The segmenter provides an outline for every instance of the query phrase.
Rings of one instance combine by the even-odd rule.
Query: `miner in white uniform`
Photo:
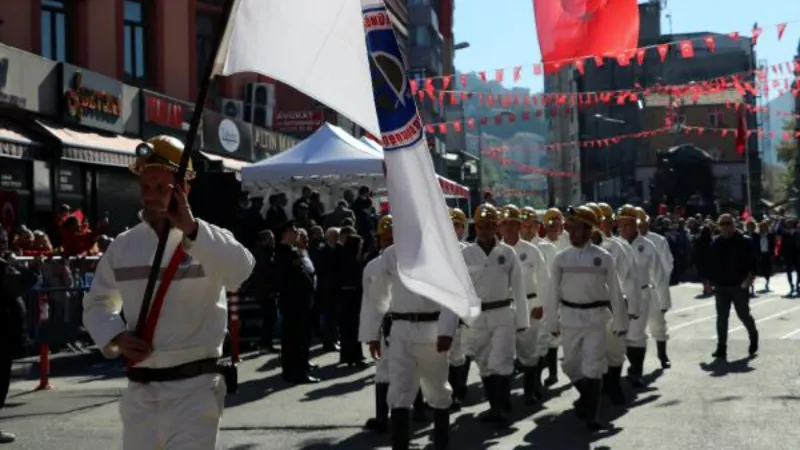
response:
[[[560,331],[564,348],[563,370],[581,395],[576,405],[576,413],[584,419],[587,427],[594,432],[607,427],[597,419],[602,383],[602,376],[606,369],[607,327],[610,320],[616,335],[624,335],[628,326],[628,313],[621,289],[613,258],[608,252],[590,242],[592,230],[598,226],[595,214],[587,207],[576,207],[567,211],[567,225],[572,246],[557,256],[552,268],[553,288],[548,291],[548,298],[545,304],[545,315],[558,314],[560,321]],[[548,323],[550,333],[559,334],[559,326]]]
[[[614,258],[619,279],[628,308],[629,320],[638,317],[638,303],[640,286],[637,282],[632,253],[628,254],[621,242],[611,237],[610,229],[607,224],[609,220],[600,205],[593,203],[589,203],[585,206],[593,211],[598,219],[599,229],[596,230],[597,235],[593,242],[609,252]],[[608,370],[603,379],[603,391],[615,405],[621,405],[625,403],[625,397],[621,385],[621,375],[626,356],[626,341],[624,337],[615,335],[610,324],[607,333],[608,346],[607,350]]]
[[[540,329],[539,325],[543,315],[542,299],[550,281],[549,268],[542,254],[536,246],[520,238],[521,212],[514,204],[502,207],[501,214],[503,225],[503,242],[514,249],[520,262],[526,287],[526,294],[530,316],[530,326],[523,331],[516,334],[516,350],[518,359],[521,363],[524,376],[524,399],[526,404],[531,405],[535,404],[544,398],[544,394],[541,384],[541,375],[539,362],[540,356],[538,352],[538,340]]]
[[[541,251],[549,267],[559,250],[559,249],[546,238],[539,237],[539,231],[542,225],[537,212],[533,207],[527,206],[522,208],[520,217],[521,223],[520,234],[521,238],[535,245]]]
[[[389,409],[387,401],[390,380],[389,371],[389,360],[385,357],[390,331],[390,323],[384,318],[391,300],[391,295],[381,299],[371,297],[372,287],[382,263],[380,255],[367,263],[362,274],[363,294],[359,325],[359,341],[369,344],[377,334],[382,336],[378,345],[379,352],[371,355],[376,361],[375,388],[375,417],[367,420],[364,428],[381,433],[388,431],[389,423]],[[381,252],[393,244],[393,223],[391,215],[384,215],[378,220],[377,233]],[[378,330],[369,327],[379,326]]]
[[[628,373],[630,380],[635,387],[643,387],[642,377],[648,337],[646,331],[648,314],[651,309],[660,307],[658,298],[654,293],[654,283],[663,277],[663,268],[655,247],[650,241],[642,237],[638,231],[638,216],[633,206],[624,204],[617,213],[617,220],[620,236],[628,242],[634,250],[636,260],[637,280],[641,284],[639,312],[639,318],[632,321],[627,337],[628,345],[628,358],[630,365]]]
[[[458,315],[430,300],[408,290],[399,279],[395,247],[391,245],[382,253],[377,275],[372,284],[369,295],[377,299],[377,304],[388,304],[388,315],[392,322],[388,350],[390,380],[387,399],[391,412],[392,449],[407,449],[410,441],[410,412],[420,387],[426,402],[434,409],[434,425],[433,438],[436,449],[447,449],[449,432],[449,412],[452,390],[448,382],[448,355],[459,320]],[[369,342],[370,352],[375,353],[380,351],[379,325],[372,323],[364,326],[374,334]]]
[[[119,408],[123,424],[123,448],[131,450],[150,449],[212,449],[216,447],[226,388],[223,369],[216,361],[221,357],[228,316],[226,290],[234,291],[249,277],[254,265],[254,257],[227,231],[193,216],[187,198],[189,182],[196,175],[189,164],[185,182],[177,185],[175,176],[184,146],[177,138],[157,136],[136,148],[137,158],[129,169],[140,178],[142,210],[140,224],[118,236],[106,251],[97,268],[91,288],[82,301],[84,325],[103,354],[109,358],[121,355],[128,360],[128,385],[122,395]],[[167,290],[152,338],[134,335],[159,233],[165,224],[169,224],[163,268],[167,266],[180,245],[184,254]],[[168,208],[172,200],[175,207]]]
[[[461,409],[461,404],[465,399],[467,391],[467,385],[469,372],[472,356],[469,347],[469,343],[464,341],[467,334],[463,332],[465,325],[460,324],[455,333],[451,349],[449,353],[449,382],[453,390],[453,403],[451,406],[451,411],[457,411]],[[462,250],[468,245],[464,241],[467,231],[468,220],[464,212],[458,208],[451,208],[449,214],[458,240]]]
[[[564,227],[564,217],[562,212],[557,208],[550,208],[545,213],[543,218],[545,229],[545,236],[544,240],[552,245],[556,248],[556,254],[561,251],[570,247],[569,235]],[[547,353],[544,355],[543,364],[548,368],[548,377],[544,382],[545,387],[555,385],[558,381],[558,348],[560,344],[559,338],[554,337],[548,333],[546,341],[548,345]],[[550,318],[545,318],[546,322]]]
[[[637,207],[636,211],[640,221],[639,228],[641,236],[653,242],[656,248],[664,269],[664,279],[654,280],[654,291],[662,308],[651,308],[648,320],[648,326],[650,334],[657,344],[657,355],[660,361],[662,368],[666,369],[672,367],[667,352],[667,341],[669,337],[665,315],[671,307],[671,297],[669,288],[671,275],[674,268],[674,259],[667,239],[657,233],[650,231],[650,219],[644,209]]]
[[[477,208],[473,217],[476,233],[476,242],[463,249],[464,258],[477,294],[482,301],[482,313],[468,329],[469,341],[479,368],[490,410],[483,420],[502,426],[508,426],[507,417],[510,405],[511,380],[514,368],[515,333],[524,331],[529,325],[529,311],[526,296],[526,287],[521,266],[513,248],[499,241],[496,237],[499,213],[495,207],[489,204],[482,204]]]

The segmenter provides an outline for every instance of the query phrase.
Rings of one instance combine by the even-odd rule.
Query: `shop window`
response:
[[[67,62],[68,58],[68,41],[69,37],[68,28],[69,23],[68,18],[68,13],[65,1],[49,0],[41,0],[41,55],[46,58],[56,61]]]
[[[146,64],[146,32],[144,24],[145,22],[145,6],[141,0],[125,0],[124,5],[124,27],[123,31],[124,39],[124,71],[125,81],[132,84],[139,85],[143,84],[146,80],[147,69]]]
[[[196,40],[197,44],[196,49],[197,54],[196,57],[198,87],[202,84],[203,77],[205,76],[206,66],[214,51],[214,45],[220,20],[220,16],[215,14],[198,14],[196,20]]]

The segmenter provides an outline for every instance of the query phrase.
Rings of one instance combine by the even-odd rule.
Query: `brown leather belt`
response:
[[[133,382],[144,384],[152,382],[159,382],[174,381],[192,378],[205,374],[224,374],[224,366],[218,363],[217,358],[212,358],[191,362],[177,366],[166,368],[147,368],[129,367],[126,371],[126,375],[129,380]]]
[[[506,299],[502,300],[489,302],[483,302],[481,305],[481,311],[487,311],[497,309],[510,306],[514,301],[511,299]]]

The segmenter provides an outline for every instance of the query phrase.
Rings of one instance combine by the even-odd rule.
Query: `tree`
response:
[[[786,171],[781,178],[779,188],[786,197],[789,197],[789,193],[795,185],[796,169],[796,164],[797,142],[794,138],[787,140],[782,140],[777,147],[777,160],[781,163],[786,165]],[[794,120],[788,120],[784,122],[783,130],[790,132],[790,136],[794,136]]]

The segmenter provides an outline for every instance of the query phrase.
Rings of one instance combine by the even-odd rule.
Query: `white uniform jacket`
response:
[[[674,259],[667,239],[659,234],[650,231],[643,237],[651,241],[655,245],[664,268],[665,274],[668,280],[674,268]]]
[[[639,307],[641,283],[637,283],[637,275],[635,269],[634,254],[628,253],[624,247],[622,242],[612,237],[603,236],[602,247],[610,253],[614,257],[621,286],[627,300],[628,310],[629,314],[634,315],[639,315]]]
[[[191,242],[177,229],[171,229],[166,245],[162,266],[162,275],[178,245],[182,243],[186,253],[167,291],[153,339],[153,353],[136,367],[167,368],[198,360],[221,357],[228,316],[226,290],[235,291],[249,276],[254,266],[254,259],[251,253],[235,239],[232,233],[199,219],[197,238]],[[135,328],[158,239],[154,230],[147,223],[141,223],[134,228],[119,235],[100,260],[90,290],[83,299],[83,321],[90,335],[106,357],[110,358],[119,355],[118,348],[109,344],[111,340],[127,328],[119,313],[124,310],[128,331]]]
[[[526,295],[528,302],[528,307],[529,311],[536,307],[543,307],[543,299],[550,280],[549,268],[544,257],[539,249],[534,245],[529,242],[519,239],[513,247],[516,253],[521,265],[526,287]]]
[[[391,294],[379,298],[380,293],[376,291],[375,282],[381,269],[381,255],[375,258],[368,263],[363,270],[362,281],[363,290],[359,324],[359,341],[367,343],[371,341],[380,341],[381,328],[383,319],[388,310],[389,305],[391,301]]]
[[[638,276],[642,289],[652,289],[654,293],[653,298],[659,302],[660,309],[664,310],[670,308],[669,300],[668,283],[664,288],[665,270],[654,243],[646,238],[638,235],[630,244],[634,251]],[[661,293],[666,287],[667,293],[666,297]]]
[[[601,301],[610,302],[613,319],[613,328],[615,332],[628,331],[628,312],[623,297],[614,259],[610,253],[598,246],[589,244],[582,248],[572,247],[559,253],[554,263],[551,275],[553,280],[551,290],[545,303],[545,316],[560,317],[561,325],[574,328],[605,327],[609,318],[607,308],[579,309],[560,305],[562,300],[577,304],[588,304]],[[553,333],[558,331],[557,322],[549,320],[545,322],[548,332]]]
[[[540,250],[546,261],[548,266],[548,270],[550,270],[555,257],[558,253],[560,251],[552,242],[545,238],[536,237],[531,243],[532,243]]]
[[[526,287],[521,265],[513,248],[499,241],[498,240],[488,255],[477,243],[471,244],[463,249],[464,258],[477,295],[485,303],[511,299],[515,314],[516,329],[523,329],[529,326],[529,312],[526,295]],[[472,326],[480,328],[482,320],[480,316]],[[482,326],[493,326],[493,324],[485,324]]]
[[[436,327],[426,326],[425,322],[414,323],[414,328],[418,333],[402,337],[405,341],[424,343],[437,342],[439,336],[453,337],[459,325],[459,318],[455,313],[433,301],[412,292],[403,285],[398,276],[397,261],[394,246],[390,246],[382,253],[370,291],[370,295],[375,299],[376,304],[389,304],[388,311],[392,313],[440,313]],[[392,342],[395,338],[395,330],[400,330],[400,327],[392,326]],[[374,324],[367,331],[374,334]]]

